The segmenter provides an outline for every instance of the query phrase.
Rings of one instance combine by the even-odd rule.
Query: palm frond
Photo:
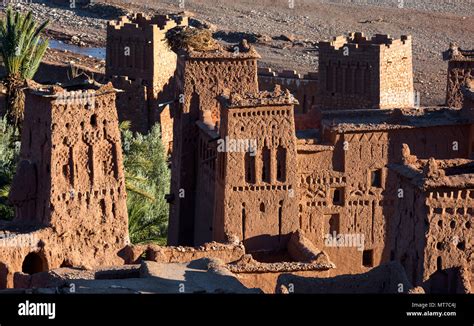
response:
[[[16,99],[17,96],[21,97],[23,93],[13,89],[20,87],[22,80],[28,79],[32,79],[37,71],[49,45],[47,40],[41,38],[40,35],[45,29],[49,21],[46,21],[38,26],[31,11],[25,14],[13,10],[11,6],[7,6],[5,19],[0,22],[0,54],[7,76],[7,81],[6,86],[9,90],[7,93],[7,110],[10,123],[20,126],[22,121],[24,106],[22,99]]]
[[[127,120],[125,120],[119,123],[119,128],[121,131],[130,130],[131,126],[131,121]]]
[[[132,184],[131,182],[127,181],[125,183],[127,191],[129,191],[139,195],[153,201],[155,198],[153,195],[142,189]]]

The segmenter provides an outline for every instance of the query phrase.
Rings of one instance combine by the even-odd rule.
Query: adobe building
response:
[[[175,145],[182,144],[176,150],[182,155],[185,144],[189,144],[186,159],[174,156],[169,240],[171,244],[199,244],[210,239],[220,241],[234,236],[241,240],[250,253],[257,255],[287,250],[287,239],[291,233],[299,230],[318,248],[322,249],[336,266],[335,273],[360,273],[395,259],[394,250],[400,230],[393,230],[390,217],[395,214],[398,196],[397,174],[388,168],[389,164],[400,161],[405,143],[421,159],[435,158],[442,160],[467,159],[472,155],[471,143],[473,119],[465,111],[447,108],[415,108],[411,62],[411,38],[407,36],[397,40],[381,34],[368,39],[359,33],[321,44],[319,86],[316,101],[320,114],[313,117],[314,121],[298,128],[295,123],[295,98],[279,87],[272,91],[258,92],[258,85],[246,83],[255,79],[255,72],[242,63],[243,69],[239,71],[242,87],[231,86],[231,90],[214,86],[216,79],[226,85],[228,74],[218,80],[212,70],[201,75],[211,80],[193,78],[195,74],[181,74],[184,86],[192,77],[195,96],[185,95],[185,108],[175,112],[180,118],[194,133],[174,129]],[[256,147],[236,150],[229,146],[223,151],[218,148],[222,141],[255,141]],[[322,81],[337,80],[325,85],[338,85],[333,90],[340,90],[337,97],[330,95]],[[339,61],[347,63],[349,68],[344,74],[338,73]],[[362,84],[366,79],[370,88],[357,91],[354,85]],[[327,235],[340,235],[344,237],[339,244]],[[333,76],[356,76],[360,79],[337,79]],[[344,45],[350,49],[347,56],[343,55]],[[205,100],[200,96],[208,88]],[[213,52],[201,52],[209,57]],[[189,112],[184,120],[182,112]],[[332,70],[332,78],[326,74]],[[222,105],[216,105],[218,98]]]
[[[397,201],[396,209],[392,217],[393,231],[397,230],[395,238],[396,244],[393,248],[393,258],[400,261],[406,270],[409,280],[415,285],[421,285],[431,293],[465,293],[473,279],[472,274],[474,265],[472,224],[474,220],[474,162],[470,160],[455,159],[451,160],[419,160],[415,155],[407,155],[401,164],[394,164],[390,167],[397,173],[398,186],[404,194]],[[462,274],[466,267],[467,273]]]
[[[287,89],[284,93],[278,87],[272,92],[265,91],[241,95],[232,93],[229,98],[222,98],[221,124],[219,129],[220,139],[226,139],[229,144],[233,140],[252,140],[248,148],[224,151],[219,150],[217,156],[215,209],[213,227],[213,237],[218,241],[224,241],[227,233],[237,235],[243,242],[248,250],[270,250],[285,247],[290,234],[298,229],[297,206],[294,193],[298,185],[297,164],[297,142],[294,121],[294,107],[297,103]]]
[[[195,243],[194,238],[196,233],[200,237],[199,244],[212,239],[212,221],[214,206],[216,159],[216,141],[218,137],[217,132],[221,119],[221,111],[218,97],[225,92],[254,92],[258,91],[257,72],[257,61],[260,57],[253,48],[244,42],[238,46],[222,47],[218,45],[214,50],[206,51],[192,49],[184,50],[178,55],[177,82],[177,92],[181,99],[173,114],[173,145],[170,208],[170,217],[168,235],[168,245],[182,244],[191,245]],[[204,232],[195,232],[198,227]]]
[[[458,47],[455,43],[451,43],[449,49],[443,53],[443,59],[448,62],[448,64],[446,98],[446,104],[448,107],[459,108],[463,107],[464,96],[463,98],[462,88],[469,79],[474,79],[474,50],[465,50]]]
[[[316,104],[322,109],[338,109],[342,110],[367,109],[404,108],[414,107],[414,100],[412,54],[412,43],[411,36],[402,35],[400,39],[394,39],[387,35],[377,34],[369,39],[362,33],[351,33],[347,36],[339,36],[330,41],[319,42],[319,86]]]
[[[2,223],[0,227],[0,288],[13,286],[13,274],[17,272],[31,274],[61,267],[81,266],[88,268],[107,265],[118,265],[124,263],[117,253],[129,243],[125,185],[118,118],[115,106],[116,92],[112,84],[102,85],[92,82],[85,83],[73,81],[69,85],[53,86],[32,85],[26,92],[25,115],[22,134],[20,159],[9,197],[15,208],[15,219],[10,223]]]
[[[106,75],[116,88],[125,91],[117,94],[117,108],[120,121],[127,120],[131,122],[131,130],[146,134],[155,123],[160,123],[164,146],[170,153],[172,146],[173,123],[171,117],[170,106],[175,100],[175,78],[177,63],[177,55],[169,47],[166,40],[166,32],[177,26],[186,26],[189,18],[180,16],[156,15],[151,17],[138,13],[129,17],[123,16],[116,21],[110,21],[107,27],[106,68]]]

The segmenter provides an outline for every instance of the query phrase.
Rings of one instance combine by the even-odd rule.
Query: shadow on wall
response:
[[[264,234],[247,238],[243,242],[247,252],[251,253],[255,250],[261,251],[270,250],[275,251],[275,248],[286,249],[287,245],[290,235],[276,235]]]
[[[448,268],[443,270],[439,270],[432,274],[428,280],[423,283],[423,287],[428,293],[435,294],[449,294],[466,293],[471,292],[466,287],[463,281],[462,268],[458,267],[454,267],[452,268]]]
[[[7,266],[3,263],[0,263],[0,289],[3,289],[7,287],[7,279],[9,271]]]
[[[408,280],[403,267],[397,262],[390,262],[379,266],[365,273],[350,275],[342,275],[326,278],[312,278],[288,274],[279,275],[277,282],[275,292],[280,293],[285,292],[290,283],[295,293],[326,293],[406,293],[413,288]]]

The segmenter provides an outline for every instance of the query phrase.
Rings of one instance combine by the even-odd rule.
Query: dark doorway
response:
[[[47,270],[47,267],[45,261],[41,255],[37,253],[33,252],[27,255],[24,260],[22,266],[22,272],[30,275],[35,273],[42,272]]]

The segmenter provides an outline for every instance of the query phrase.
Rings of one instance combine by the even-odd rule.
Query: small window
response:
[[[328,233],[331,235],[335,234],[339,234],[340,224],[339,218],[339,214],[334,214],[330,215],[327,215],[325,220],[327,221],[328,225]]]
[[[255,181],[255,156],[251,155],[251,153],[246,151],[245,156],[245,181],[248,183],[254,183]]]
[[[373,250],[364,250],[363,253],[363,258],[362,256],[363,262],[363,266],[368,267],[373,267]]]
[[[342,188],[334,188],[332,194],[332,201],[333,205],[343,205],[344,203],[344,189]]]
[[[96,127],[97,125],[97,118],[96,114],[93,114],[91,117],[90,122],[91,126]]]
[[[261,203],[260,204],[260,212],[264,213],[265,211],[265,206],[263,202]]]
[[[380,169],[372,171],[371,172],[371,185],[372,187],[381,188],[382,186],[382,170]]]

